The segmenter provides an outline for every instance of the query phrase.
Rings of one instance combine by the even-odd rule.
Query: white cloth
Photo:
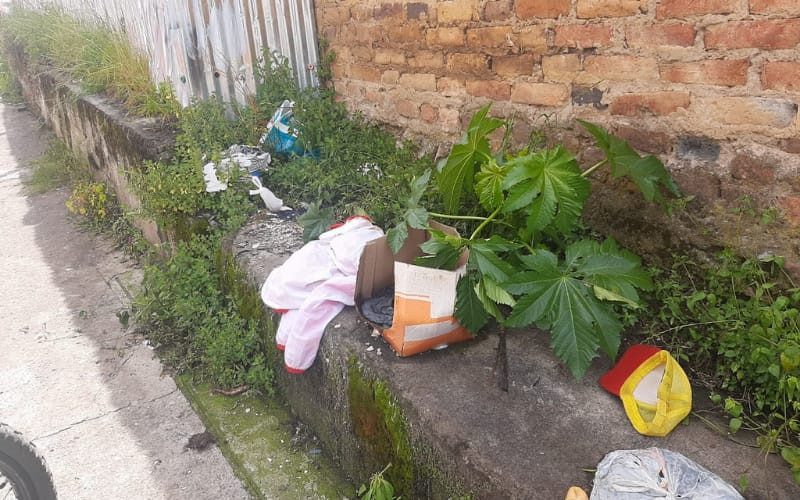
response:
[[[282,316],[276,335],[277,345],[284,348],[284,357],[287,370],[293,373],[301,373],[313,364],[325,326],[347,305],[353,306],[357,270],[361,254],[365,244],[384,235],[383,231],[364,217],[350,218],[344,225],[321,234],[318,240],[310,242],[296,252],[283,264],[271,272],[261,290],[262,299],[267,306],[279,310],[289,310]]]

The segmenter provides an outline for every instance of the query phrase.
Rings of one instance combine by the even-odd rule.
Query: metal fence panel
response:
[[[18,0],[17,3],[35,7],[55,4],[82,18],[98,20],[126,33],[132,44],[149,57],[151,76],[155,82],[171,82],[176,92],[176,96],[184,106],[194,97],[206,99],[213,94],[225,101],[235,100],[243,104],[255,91],[255,70],[265,50],[276,51],[286,57],[296,72],[298,83],[303,87],[317,84],[314,69],[318,62],[316,30],[312,0]]]

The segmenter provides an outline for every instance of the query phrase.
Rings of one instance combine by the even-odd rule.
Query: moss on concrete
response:
[[[296,422],[287,407],[275,401],[266,401],[262,398],[245,394],[234,397],[215,395],[207,384],[195,384],[189,376],[177,377],[177,383],[202,419],[208,431],[215,435],[219,447],[251,494],[257,498],[295,499],[299,498],[318,499],[354,498],[354,486],[339,478],[336,468],[313,441],[298,440],[294,432]]]
[[[414,459],[406,426],[406,421],[400,407],[392,397],[384,382],[377,380],[371,380],[363,376],[354,356],[349,361],[348,396],[351,418],[355,433],[365,447],[367,459],[376,471],[380,470],[388,463],[393,464],[384,476],[394,485],[396,493],[406,498],[412,498],[415,482]]]

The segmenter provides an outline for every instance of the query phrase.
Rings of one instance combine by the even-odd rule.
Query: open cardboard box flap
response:
[[[434,347],[472,338],[470,334],[452,318],[455,296],[455,284],[464,271],[447,271],[413,266],[414,258],[424,255],[419,246],[430,238],[428,231],[409,228],[409,236],[397,254],[393,254],[385,237],[371,241],[365,246],[360,259],[354,298],[358,314],[380,332],[382,326],[374,324],[362,314],[362,303],[386,288],[395,284],[395,263],[410,264],[402,267],[404,273],[412,273],[413,277],[405,274],[406,281],[413,281],[415,287],[425,286],[426,278],[430,277],[429,301],[415,300],[420,294],[415,294],[411,298],[403,296],[403,290],[395,290],[395,315],[392,327],[381,332],[400,356],[411,355]],[[459,236],[454,228],[431,221],[431,227],[453,235]],[[420,302],[410,306],[415,309],[414,318],[398,318],[398,314],[403,315],[410,302]],[[442,304],[432,305],[436,297],[448,296],[444,307],[448,312],[442,316]],[[467,261],[469,254],[465,249],[456,267],[461,269]],[[447,291],[440,289],[443,275],[448,277]],[[419,308],[428,309],[423,312]]]

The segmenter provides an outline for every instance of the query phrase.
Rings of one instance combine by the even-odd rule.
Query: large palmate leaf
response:
[[[313,203],[304,214],[298,217],[297,221],[303,229],[303,239],[305,243],[318,238],[322,233],[326,232],[334,221],[334,212],[332,208],[321,209],[319,203]]]
[[[505,165],[508,171],[503,182],[503,188],[508,190],[509,194],[503,207],[505,213],[522,210],[527,214],[527,230],[531,232],[542,230],[552,223],[563,233],[571,233],[575,226],[589,193],[589,183],[582,176],[578,165],[573,156],[560,147],[514,158]]]
[[[569,246],[562,261],[553,253],[543,250],[521,258],[522,263],[529,270],[512,276],[501,285],[509,293],[520,296],[506,322],[508,326],[522,327],[533,324],[552,331],[551,345],[557,355],[570,369],[576,378],[582,377],[600,347],[611,359],[617,355],[623,326],[614,310],[614,303],[636,306],[636,288],[652,288],[652,282],[637,260],[618,250],[614,244],[601,245],[590,241],[580,241]]]
[[[475,191],[482,206],[490,213],[502,205],[504,197],[502,185],[507,170],[504,166],[500,166],[493,160],[482,165],[480,170],[475,176]]]
[[[477,294],[475,288],[477,284],[477,277],[473,272],[460,278],[456,288],[456,299],[454,315],[460,324],[472,333],[478,333],[489,320],[489,314]]]
[[[425,242],[420,245],[420,249],[426,254],[413,260],[415,264],[420,266],[448,270],[454,270],[463,251],[464,242],[460,237],[446,233],[442,231],[434,229],[428,229],[431,237]]]
[[[404,213],[403,220],[399,221],[396,225],[387,231],[387,241],[393,253],[397,253],[400,249],[408,236],[408,227],[419,229],[426,229],[429,217],[427,210],[420,206],[420,202],[430,181],[431,171],[427,170],[424,174],[414,179],[411,184],[409,197],[406,201],[407,210]]]
[[[505,121],[487,117],[491,103],[482,108],[473,116],[465,136],[460,143],[454,145],[438,177],[438,187],[443,197],[446,211],[454,213],[458,211],[463,190],[472,190],[476,163],[492,160],[490,145],[485,135],[504,125]]]
[[[647,201],[662,201],[663,197],[659,189],[659,184],[676,196],[681,196],[680,190],[664,167],[663,163],[655,156],[642,157],[624,140],[610,133],[602,127],[586,121],[578,120],[595,138],[597,144],[604,152],[613,177],[617,178],[623,176],[630,178],[639,188]]]

